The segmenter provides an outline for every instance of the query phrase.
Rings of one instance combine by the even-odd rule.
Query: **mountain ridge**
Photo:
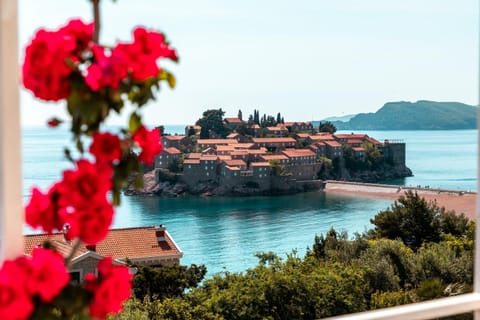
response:
[[[377,112],[371,113],[361,113],[356,115],[346,122],[336,121],[331,122],[340,130],[444,130],[477,129],[477,113],[478,107],[458,102],[440,102],[425,100],[420,100],[416,102],[401,101],[385,103]]]

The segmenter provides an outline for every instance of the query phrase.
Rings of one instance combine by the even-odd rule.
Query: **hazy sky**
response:
[[[138,24],[158,29],[165,32],[172,45],[178,49],[181,63],[164,65],[177,76],[178,85],[174,90],[164,87],[157,100],[144,110],[144,118],[149,125],[193,123],[206,108],[222,108],[227,111],[227,116],[236,116],[240,107],[246,116],[256,109],[268,114],[282,113],[286,120],[317,120],[325,117],[375,111],[388,101],[414,101],[419,100],[456,101],[477,105],[478,95],[478,1],[470,0],[330,0],[283,1],[279,0],[181,0],[175,1],[153,0],[119,0],[115,2],[102,0],[103,26],[101,40],[105,43],[112,43],[115,39],[130,40],[131,29]],[[25,46],[35,29],[41,26],[55,28],[73,16],[91,20],[90,2],[86,0],[19,0],[21,57]],[[65,108],[64,104],[45,104],[34,100],[30,93],[23,91],[21,95],[23,125],[43,124],[49,116],[62,113]],[[124,120],[116,118],[111,121],[117,123]]]

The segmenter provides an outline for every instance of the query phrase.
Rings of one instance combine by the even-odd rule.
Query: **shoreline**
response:
[[[475,220],[476,214],[476,192],[457,190],[452,190],[412,187],[379,184],[359,183],[353,182],[331,181],[327,181],[323,191],[328,194],[338,194],[355,197],[356,196],[385,199],[396,200],[407,191],[412,191],[417,193],[428,201],[436,201],[438,206],[444,207],[448,210],[453,210],[457,213],[462,213],[470,219]]]

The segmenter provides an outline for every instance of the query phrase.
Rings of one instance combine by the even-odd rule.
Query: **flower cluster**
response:
[[[35,248],[32,252],[31,257],[20,257],[12,261],[5,261],[0,271],[0,319],[26,319],[33,311],[35,297],[46,303],[50,303],[68,283],[70,278],[61,255],[54,251],[41,248]]]
[[[139,111],[142,106],[155,97],[153,89],[159,89],[160,81],[167,81],[172,88],[176,79],[156,63],[163,58],[178,61],[176,51],[168,45],[163,34],[140,27],[134,29],[132,42],[121,42],[109,47],[93,42],[94,24],[74,19],[56,31],[38,30],[26,49],[22,73],[24,86],[38,98],[47,101],[65,100],[71,121],[54,118],[48,121],[48,127],[55,127],[64,122],[70,122],[74,141],[81,157],[75,160],[68,149],[64,153],[74,167],[63,171],[62,178],[56,182],[45,192],[35,187],[25,208],[25,220],[28,225],[46,233],[63,232],[66,239],[72,242],[72,252],[61,255],[49,242],[33,250],[30,257],[24,256],[3,263],[0,269],[0,319],[40,319],[79,314],[86,318],[85,309],[91,317],[103,319],[109,314],[119,312],[124,301],[130,297],[132,275],[126,266],[115,265],[112,258],[105,258],[97,264],[98,276],[87,274],[80,285],[71,284],[67,266],[79,244],[95,245],[106,237],[114,217],[114,206],[119,204],[120,192],[135,177],[141,182],[142,165],[151,165],[155,156],[162,151],[159,129],[148,130],[143,124]],[[111,111],[119,113],[127,102],[138,108],[130,114],[128,127],[116,134],[100,131],[101,126]],[[92,141],[88,149],[90,156],[86,157],[83,139],[86,135]]]

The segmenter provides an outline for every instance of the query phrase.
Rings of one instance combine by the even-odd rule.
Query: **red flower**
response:
[[[0,319],[24,320],[28,318],[33,310],[33,302],[25,289],[25,285],[30,280],[25,265],[27,264],[25,256],[12,261],[5,261],[0,270]]]
[[[155,31],[147,31],[145,28],[139,27],[134,30],[134,43],[129,43],[119,44],[113,49],[113,53],[123,58],[127,63],[133,80],[139,81],[143,81],[149,78],[157,76],[160,72],[159,68],[156,61],[160,58],[168,58],[177,62],[178,59],[176,51],[167,45],[165,41],[164,35]]]
[[[61,125],[62,121],[56,118],[51,118],[53,119],[48,120],[47,125],[50,127],[57,127],[60,123]]]
[[[58,184],[54,184],[49,191],[48,194],[44,194],[37,188],[32,188],[32,195],[29,202],[25,208],[25,220],[27,224],[36,229],[40,227],[46,232],[51,233],[55,230],[61,230],[64,224],[64,220],[59,213],[58,200],[60,195],[58,192]]]
[[[131,294],[131,282],[132,276],[129,272],[127,267],[113,265],[111,257],[102,259],[98,264],[97,269],[100,275],[97,280],[93,274],[87,274],[85,278],[85,287],[94,294],[93,300],[90,306],[90,316],[98,318],[105,318],[109,314],[121,312],[122,308],[123,302],[129,298]]]
[[[87,69],[87,74],[85,78],[86,83],[93,91],[97,91],[105,87],[109,87],[113,89],[118,89],[121,81],[127,77],[128,73],[128,67],[123,57],[118,54],[118,51],[112,51],[109,56],[105,56],[105,49],[100,46],[93,46],[92,51],[94,56],[95,62],[90,65]]]
[[[72,206],[76,208],[84,207],[88,205],[95,206],[107,202],[107,193],[111,187],[111,183],[112,169],[109,167],[99,167],[87,160],[79,160],[77,163],[77,170],[66,170],[63,174],[63,180],[60,184],[59,187],[62,197],[60,198],[62,207],[67,207]]]
[[[133,135],[133,139],[138,145],[142,150],[139,156],[139,160],[144,162],[149,165],[151,165],[153,161],[154,156],[158,154],[162,151],[162,146],[160,138],[160,131],[156,128],[150,131],[149,131],[142,125]]]
[[[28,291],[33,295],[38,294],[42,301],[47,302],[51,302],[69,282],[70,278],[68,271],[65,267],[63,259],[61,255],[55,251],[42,248],[35,248],[32,252],[32,257],[29,261],[29,271],[28,281],[26,284],[28,287]]]
[[[100,203],[95,206],[90,205],[80,208],[78,208],[75,214],[72,218],[76,220],[75,223],[68,232],[68,237],[74,238],[76,233],[79,238],[86,244],[95,244],[103,240],[109,232],[109,228],[113,220],[114,209],[110,203],[106,202],[104,203]]]
[[[89,152],[96,157],[97,163],[104,162],[108,162],[118,160],[122,157],[122,151],[119,136],[107,133],[95,133],[93,136],[93,142],[90,147]]]
[[[57,101],[68,97],[70,93],[70,83],[69,76],[74,70],[67,63],[74,63],[81,60],[81,51],[86,49],[92,40],[93,30],[93,23],[87,24],[77,19],[71,21],[65,26],[56,31],[47,31],[42,29],[37,32],[31,42],[26,48],[25,55],[25,59],[22,70],[23,80],[24,87],[31,91],[38,98],[49,101]]]
[[[175,49],[169,47],[167,43],[165,42],[165,38],[163,34],[155,31],[148,31],[142,27],[138,27],[133,31],[134,39],[134,44],[139,50],[143,55],[150,56],[154,57],[155,59],[162,58],[167,58],[177,62],[178,58]]]
[[[65,61],[70,60],[74,61],[76,59],[69,53],[76,48],[75,38],[70,37],[66,37],[57,32],[51,32],[43,30],[39,30],[26,49],[25,59],[22,70],[23,76],[23,83],[26,89],[29,89],[38,98],[49,101],[56,101],[68,97],[70,90],[70,82],[68,78],[72,70]]]

